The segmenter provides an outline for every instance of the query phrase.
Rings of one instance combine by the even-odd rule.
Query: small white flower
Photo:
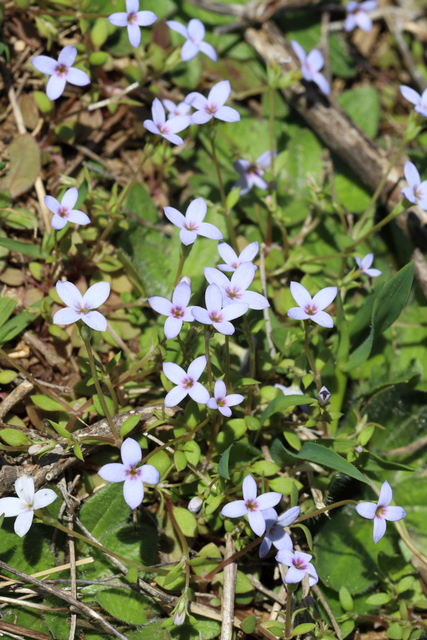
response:
[[[120,27],[127,27],[130,44],[135,48],[139,46],[141,39],[141,32],[140,27],[151,26],[157,19],[157,15],[150,11],[139,11],[139,0],[126,0],[126,12],[117,12],[110,15],[108,19],[112,25]]]
[[[371,267],[374,257],[374,253],[369,253],[362,259],[358,258],[360,257],[356,255],[355,259],[360,271],[360,273],[368,276],[373,278],[381,275],[383,273],[379,270]]]
[[[86,225],[90,223],[90,218],[83,212],[74,208],[78,198],[78,191],[76,187],[72,187],[65,192],[60,203],[57,199],[49,195],[44,197],[44,201],[46,206],[54,215],[51,222],[53,228],[57,230],[63,229],[68,222],[82,225]]]
[[[214,397],[209,399],[207,406],[212,410],[218,409],[224,416],[229,417],[233,414],[229,407],[240,404],[244,400],[244,396],[240,394],[232,394],[226,395],[226,386],[223,380],[220,379],[216,381],[214,391]]]
[[[204,42],[205,32],[205,28],[202,22],[198,18],[189,20],[188,27],[186,27],[180,22],[173,20],[167,21],[166,24],[174,31],[186,38],[186,41],[183,46],[181,52],[181,57],[183,61],[188,61],[194,58],[199,52],[203,53],[215,62],[217,62],[217,55],[215,49],[209,44]]]
[[[57,498],[57,494],[51,489],[41,489],[35,493],[34,482],[32,478],[26,476],[22,476],[15,481],[15,488],[18,498],[10,497],[0,499],[0,515],[4,514],[5,517],[13,517],[17,516],[14,526],[15,533],[20,537],[24,536],[30,528],[33,520],[35,510],[44,508],[49,505]]]
[[[109,296],[110,292],[110,284],[106,282],[100,282],[93,285],[89,288],[83,296],[75,285],[70,282],[57,281],[56,290],[58,295],[67,307],[56,312],[53,318],[53,323],[60,325],[67,325],[75,322],[81,320],[92,329],[104,332],[107,328],[107,320],[103,317],[101,313],[95,310],[105,302]]]

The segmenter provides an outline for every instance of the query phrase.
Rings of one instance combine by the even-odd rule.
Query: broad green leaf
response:
[[[0,438],[8,445],[14,447],[29,446],[30,441],[25,433],[17,429],[7,428],[0,430]]]
[[[121,437],[123,438],[133,430],[140,421],[142,416],[138,415],[133,415],[135,416],[131,416],[124,421],[121,427],[120,432]]]
[[[40,149],[35,139],[28,133],[16,137],[9,147],[10,163],[9,171],[2,182],[2,188],[7,188],[10,192],[12,199],[28,191],[34,184],[39,174],[40,168]]]
[[[49,412],[53,412],[64,411],[64,407],[58,402],[50,397],[36,394],[36,395],[31,396],[31,399],[36,406],[44,410]]]
[[[309,405],[314,403],[317,399],[303,395],[280,395],[271,401],[267,408],[263,412],[260,419],[260,424],[261,426],[274,414],[296,406],[307,404]]]
[[[0,384],[2,384],[6,385],[13,381],[19,374],[15,371],[11,370],[2,370],[4,371],[0,371]]]
[[[392,598],[391,594],[385,593],[377,593],[370,596],[366,599],[366,603],[370,605],[381,606],[389,602]]]
[[[194,537],[197,533],[197,520],[191,512],[186,509],[179,507],[174,507],[173,509],[176,520],[183,534],[188,537]]]
[[[148,622],[152,618],[160,614],[161,610],[155,603],[153,599],[136,592],[125,589],[112,588],[103,590],[98,592],[96,598],[99,604],[111,615],[115,618],[128,624],[137,625],[142,625]]]
[[[1,328],[4,324],[12,314],[17,304],[17,300],[9,297],[1,296],[0,299],[0,326]]]
[[[158,620],[145,625],[139,629],[134,631],[126,632],[126,635],[129,640],[170,640],[171,637],[167,629],[162,628],[162,620]]]
[[[361,129],[367,133],[370,137],[375,138],[377,134],[378,130],[380,115],[380,102],[378,94],[376,90],[373,86],[365,85],[344,91],[338,96],[337,101],[346,112]]]
[[[222,454],[218,466],[218,472],[220,476],[226,479],[230,479],[229,468],[229,462],[230,454],[234,444],[231,444]]]

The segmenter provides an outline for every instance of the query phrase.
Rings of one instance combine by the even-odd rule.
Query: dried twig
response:
[[[231,563],[224,567],[223,597],[222,600],[222,617],[221,640],[232,640],[233,633],[234,611],[234,602],[235,590],[237,571],[237,567],[236,563]],[[231,533],[225,533],[225,559],[230,558],[235,552],[235,545]]]

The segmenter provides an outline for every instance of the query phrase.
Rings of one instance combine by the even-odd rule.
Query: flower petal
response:
[[[332,328],[334,325],[333,318],[327,313],[323,311],[319,311],[319,312],[313,315],[309,316],[308,317],[313,321],[322,326],[326,328]]]
[[[126,0],[126,8],[127,14],[134,13],[138,12],[139,8],[139,0]]]
[[[181,229],[184,227],[185,222],[185,218],[182,213],[179,212],[179,211],[172,207],[166,206],[168,207],[164,207],[164,212],[169,221]]]
[[[221,511],[221,515],[228,517],[241,517],[247,513],[247,509],[244,500],[238,500],[231,502],[224,506]]]
[[[246,501],[251,500],[255,500],[257,496],[257,487],[256,482],[253,477],[249,474],[244,478],[242,486],[244,500]],[[273,504],[269,506],[274,506]]]
[[[401,507],[397,506],[388,506],[385,511],[384,518],[389,521],[398,521],[402,519],[407,515],[405,510]]]
[[[198,357],[189,365],[188,370],[188,375],[194,380],[198,380],[202,374],[206,367],[207,359],[206,361],[206,356],[203,355]]]
[[[196,18],[197,19],[191,19],[188,24],[188,28],[187,28],[189,36],[194,40],[198,41],[202,41],[205,36],[205,28],[203,24],[200,20]]]
[[[289,509],[280,516],[277,521],[278,525],[281,527],[289,526],[291,524],[298,518],[301,510],[299,506],[296,506]]]
[[[180,332],[182,328],[183,324],[182,319],[173,317],[174,316],[169,316],[166,320],[164,326],[164,331],[166,339],[172,339],[176,337]]]
[[[245,291],[243,295],[242,295],[240,299],[243,303],[247,304],[249,309],[256,310],[261,310],[269,307],[270,305],[267,299],[262,295],[258,293],[250,291]],[[251,263],[243,263],[246,264],[253,264]]]
[[[406,180],[409,186],[413,189],[420,185],[421,180],[420,179],[420,175],[415,165],[411,162],[407,161],[404,166],[404,172]]]
[[[324,65],[324,59],[323,55],[319,49],[313,49],[308,53],[306,60],[306,65],[310,67],[312,71],[317,72],[321,70]]]
[[[238,405],[243,402],[245,398],[243,395],[239,394],[231,394],[227,396],[226,397],[226,402],[227,406],[234,406]]]
[[[271,166],[271,151],[267,150],[256,159],[256,164],[266,170],[270,168]],[[277,156],[277,150],[274,150],[273,155],[275,159]]]
[[[110,463],[103,466],[99,469],[98,474],[103,480],[110,482],[122,482],[126,480],[126,470],[124,465],[119,463]]]
[[[78,86],[85,86],[91,82],[90,78],[88,74],[82,70],[77,68],[69,68],[67,75],[67,81],[71,84]]]
[[[154,122],[156,126],[163,125],[166,121],[164,108],[161,102],[158,98],[155,98],[152,105],[152,117]]]
[[[157,21],[158,17],[154,12],[146,10],[142,11],[138,11],[137,14],[137,23],[139,27],[143,27],[150,26],[155,22]]]
[[[306,568],[306,572],[309,576],[309,586],[311,587],[315,585],[319,580],[318,575],[314,566],[312,563],[309,563]]]
[[[217,62],[218,58],[216,51],[212,45],[204,41],[199,43],[199,50],[208,57],[214,62]]]
[[[258,496],[257,501],[260,510],[263,510],[274,507],[279,503],[282,497],[282,494],[277,492],[268,492]]]
[[[203,324],[212,324],[212,321],[207,310],[206,310],[201,307],[195,306],[194,308],[193,306],[192,314],[195,320]]]
[[[188,37],[188,31],[186,27],[181,23],[177,21],[173,20],[169,20],[165,22],[169,28],[178,33],[187,39]]]
[[[223,322],[212,322],[213,327],[220,333],[224,335],[228,335],[229,336],[234,334],[235,332],[235,328],[230,322],[226,321],[221,321]]]
[[[305,570],[298,569],[294,566],[290,566],[286,574],[284,581],[287,584],[294,584],[299,582],[303,580],[306,572]]]
[[[277,527],[274,527],[273,531],[271,531],[270,536],[273,543],[276,549],[280,550],[285,549],[292,551],[293,545],[292,540],[289,534],[287,534],[284,530]]]
[[[128,35],[130,44],[136,49],[139,45],[141,41],[141,30],[138,24],[129,24],[128,22],[127,27]]]
[[[208,103],[206,98],[201,93],[197,92],[192,92],[186,96],[184,102],[197,110],[204,110]]]
[[[152,120],[146,119],[148,120],[144,120],[143,125],[147,130],[156,135],[162,135],[159,129]]]
[[[189,40],[187,40],[182,47],[181,52],[181,57],[182,61],[186,62],[194,58],[199,52],[199,46]]]
[[[172,407],[176,406],[185,398],[187,394],[187,390],[186,390],[179,386],[176,386],[167,394],[164,401],[165,407]]]
[[[54,59],[50,57],[44,55],[40,55],[34,57],[31,61],[35,69],[40,72],[44,74],[53,75],[59,63]]]
[[[299,283],[292,281],[290,284],[290,291],[292,296],[297,303],[300,307],[304,307],[308,304],[311,303],[312,299],[309,293],[305,287]]]
[[[3,515],[6,517],[15,517],[17,516],[28,508],[26,503],[19,498],[13,497],[8,497],[0,499],[0,516]]]
[[[245,314],[249,308],[247,304],[239,302],[240,303],[232,303],[224,308],[223,311],[224,318],[228,321],[238,318]]]
[[[374,258],[374,254],[372,253],[368,253],[370,254],[365,255],[361,262],[361,265],[364,270],[369,269],[371,266]]]
[[[86,292],[83,297],[83,302],[86,308],[95,309],[101,306],[109,297],[111,288],[109,282],[100,282],[91,286]]]
[[[383,272],[379,270],[374,268],[370,268],[372,269],[366,269],[365,272],[366,275],[372,278],[380,276],[382,273]]]
[[[51,223],[53,228],[57,230],[60,230],[64,228],[68,221],[68,220],[65,216],[64,218],[60,216],[55,214],[52,218]]]
[[[220,107],[225,104],[231,92],[231,88],[229,80],[224,80],[214,85],[211,89],[208,96],[208,103],[217,107]]]
[[[291,566],[294,558],[294,554],[290,549],[286,548],[279,550],[275,557],[275,560],[280,563],[289,566]]]
[[[224,242],[218,242],[218,251],[221,257],[227,265],[231,265],[234,261],[235,262],[239,261],[237,255],[230,245]]]
[[[378,501],[378,507],[388,507],[390,504],[392,500],[392,490],[388,481],[385,481],[382,485]]]
[[[154,296],[148,299],[149,304],[153,310],[162,315],[168,316],[171,314],[173,306],[171,302],[165,298],[158,296]]]
[[[204,237],[215,240],[221,240],[223,237],[222,233],[214,224],[202,222],[199,226],[198,231],[197,229],[197,234]]]
[[[268,532],[261,543],[259,550],[259,558],[263,558],[267,555],[271,548],[272,544],[272,542],[270,538]]]
[[[68,217],[68,221],[75,224],[84,225],[90,224],[91,221],[89,217],[83,212],[79,210],[72,210],[69,215]]]
[[[207,389],[199,382],[195,382],[192,388],[188,392],[189,395],[196,403],[206,405],[209,400],[210,395]]]
[[[318,86],[322,93],[327,96],[331,94],[331,88],[329,83],[325,76],[319,72],[318,72],[313,75],[312,79],[314,83]]]
[[[134,467],[141,461],[142,457],[142,453],[141,448],[138,442],[131,438],[127,438],[123,443],[121,447],[121,457],[123,464],[127,467]]]
[[[57,293],[60,298],[68,307],[77,308],[81,307],[83,303],[83,297],[78,289],[75,285],[70,282],[66,281],[67,282],[58,281],[56,284],[56,289]]]
[[[208,408],[213,409],[211,410],[216,410],[219,408],[215,399],[216,398],[210,398],[207,403]]]
[[[378,504],[370,502],[362,502],[355,506],[356,512],[361,516],[368,519],[374,519]]]
[[[214,391],[214,395],[216,399],[225,397],[227,392],[225,383],[222,379],[218,379],[215,384]]]
[[[179,236],[181,241],[185,246],[189,246],[189,245],[194,243],[197,238],[197,232],[183,228],[179,231]]]
[[[373,539],[375,543],[378,543],[381,538],[383,537],[386,531],[386,520],[379,518],[375,517],[374,519],[373,534]]]
[[[360,9],[365,12],[369,12],[373,11],[378,7],[378,3],[377,0],[366,0],[362,2],[361,2],[359,6]]]
[[[257,536],[261,536],[265,533],[266,527],[265,521],[261,511],[254,511],[248,510],[247,514],[250,527]]]
[[[199,224],[203,221],[206,215],[207,211],[207,205],[205,201],[201,196],[192,201],[187,208],[185,217],[187,222],[193,222]]]
[[[115,12],[108,17],[109,22],[114,26],[120,27],[124,27],[127,26],[128,16],[129,15],[125,12]]]
[[[158,484],[160,480],[160,473],[157,468],[149,464],[147,464],[140,467],[140,477],[143,482],[154,485]]]
[[[421,102],[421,97],[419,93],[418,93],[413,89],[408,86],[403,85],[401,86],[400,87],[400,91],[403,97],[410,102],[416,106],[419,106]]]
[[[256,269],[254,265],[250,262],[245,262],[239,266],[233,274],[231,278],[231,283],[233,286],[237,286],[242,290],[246,290],[250,286],[253,281],[255,274]]]
[[[293,49],[301,64],[304,64],[306,60],[307,56],[305,51],[301,45],[296,41],[295,40],[291,40],[291,45]]]
[[[123,486],[123,493],[125,501],[131,509],[135,509],[142,503],[144,495],[144,485],[140,480],[135,478],[136,479],[126,479]]]
[[[302,308],[298,307],[294,307],[290,309],[289,309],[287,313],[287,315],[291,318],[295,320],[305,320],[310,318],[311,316],[308,315]]]
[[[221,292],[218,286],[214,282],[207,287],[205,294],[205,300],[207,309],[209,312],[213,311],[218,312],[222,307],[222,297]]]
[[[222,106],[217,110],[215,114],[215,118],[227,122],[235,122],[240,121],[241,117],[237,110],[228,106]]]
[[[33,505],[34,510],[43,508],[51,504],[58,497],[56,493],[52,489],[43,488],[36,492],[34,496]]]
[[[182,380],[186,377],[186,373],[180,366],[175,363],[171,362],[164,362],[162,367],[164,375],[172,382],[177,385],[181,384]]]
[[[410,202],[414,204],[418,201],[414,193],[414,191],[412,187],[405,187],[405,188],[401,190],[402,195]]]
[[[49,195],[48,195],[44,197],[44,202],[46,206],[52,213],[57,214],[61,206],[57,199]]]
[[[337,287],[327,287],[322,289],[314,296],[313,301],[314,304],[318,309],[323,310],[331,304],[335,298],[337,294]]]
[[[347,14],[344,24],[344,31],[349,32],[356,28],[356,23],[355,18],[353,14],[349,14],[348,16]]]
[[[14,526],[15,533],[20,537],[23,537],[29,530],[31,526],[33,520],[34,512],[32,509],[29,509],[24,512],[19,514],[15,521]]]
[[[64,48],[60,53],[58,57],[58,63],[65,66],[70,67],[74,64],[77,56],[77,48],[73,45],[69,45],[64,47]]]
[[[67,307],[62,309],[61,309],[54,314],[52,322],[57,325],[68,325],[78,321],[82,315],[73,309]]]
[[[49,80],[46,87],[46,94],[49,99],[53,101],[60,97],[65,89],[66,81],[65,77],[59,77],[55,75],[52,75]]]
[[[230,286],[230,281],[225,274],[218,270],[214,268],[210,267],[205,267],[204,272],[205,278],[210,284],[214,283],[218,285],[220,289],[224,289]]]
[[[213,116],[212,114],[207,112],[204,110],[199,110],[197,111],[191,115],[191,124],[195,124],[199,125],[204,124],[211,120]]]
[[[364,31],[364,32],[369,33],[372,29],[373,24],[371,19],[365,12],[361,11],[357,12],[354,17],[357,25],[357,26]]]
[[[81,318],[85,324],[94,330],[99,331],[106,331],[108,325],[107,321],[103,315],[99,311],[93,310],[81,315]]]
[[[185,129],[190,125],[191,121],[190,116],[186,115],[181,115],[179,116],[175,116],[167,120],[167,128],[170,133],[177,133]]]
[[[218,409],[222,415],[226,416],[224,417],[229,417],[232,415],[232,411],[227,407],[223,406],[219,406]]]

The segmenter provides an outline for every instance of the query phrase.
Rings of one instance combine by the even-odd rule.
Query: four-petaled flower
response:
[[[415,105],[415,111],[421,115],[427,118],[427,89],[425,89],[421,95],[409,86],[403,85],[400,87],[400,91],[403,97],[410,102]]]
[[[286,549],[292,550],[293,545],[290,536],[284,531],[284,527],[286,527],[293,523],[300,515],[300,507],[292,507],[279,517],[274,509],[267,509],[262,512],[266,523],[266,533],[259,550],[259,555],[262,559],[270,551],[272,544],[277,550]]]
[[[168,316],[165,322],[164,329],[165,335],[167,339],[175,338],[180,332],[182,328],[183,322],[190,322],[195,321],[192,312],[193,306],[187,306],[191,296],[191,287],[185,282],[180,282],[175,289],[173,293],[172,302],[163,297],[155,296],[148,299],[150,306],[158,313],[162,315]]]
[[[240,120],[240,115],[237,110],[224,105],[228,98],[231,92],[231,87],[229,81],[221,81],[214,85],[209,93],[208,98],[205,98],[201,93],[195,92],[190,93],[185,99],[185,102],[197,110],[192,114],[191,119],[192,124],[203,124],[214,118],[227,122],[235,122]]]
[[[256,268],[251,262],[245,262],[236,269],[229,280],[225,274],[218,270],[207,266],[204,271],[207,282],[216,284],[220,288],[223,299],[224,306],[239,303],[246,303],[250,309],[259,310],[266,308],[270,306],[267,299],[262,295],[258,293],[246,290],[251,284],[254,278]]]
[[[106,282],[100,282],[93,285],[89,288],[83,296],[75,285],[67,281],[66,282],[58,281],[56,285],[56,290],[58,295],[67,307],[56,312],[53,318],[53,323],[60,325],[68,325],[81,319],[87,325],[95,330],[104,331],[107,329],[107,320],[96,309],[106,301],[110,293],[110,284]]]
[[[284,580],[285,584],[294,584],[302,581],[307,572],[309,576],[309,585],[310,587],[314,585],[318,582],[318,576],[316,570],[310,560],[312,559],[312,555],[304,553],[300,551],[293,552],[288,549],[280,549],[276,555],[276,561],[289,567]]]
[[[207,404],[208,407],[213,410],[218,409],[224,416],[229,417],[232,415],[232,410],[228,407],[240,404],[244,400],[244,396],[240,394],[232,394],[226,395],[226,385],[222,379],[218,379],[215,384],[214,391],[214,397],[210,398]]]
[[[244,159],[239,159],[232,164],[235,169],[241,176],[232,188],[233,189],[240,187],[240,194],[244,195],[251,191],[254,186],[264,190],[268,190],[268,184],[263,177],[265,171],[269,169],[271,165],[271,154],[270,150],[266,150],[254,163]],[[274,151],[274,157],[277,157],[277,151]]]
[[[157,15],[151,11],[139,11],[139,0],[126,0],[126,12],[117,12],[110,15],[108,19],[112,25],[120,27],[127,27],[128,35],[130,43],[135,48],[139,46],[141,39],[141,32],[140,27],[144,27],[152,25],[157,19]]]
[[[372,262],[373,264],[374,255],[373,253],[369,253],[361,259],[356,255],[355,259],[361,273],[373,278],[381,275],[383,272],[375,268],[371,268]]]
[[[327,287],[321,290],[312,298],[306,288],[298,282],[291,282],[290,287],[291,294],[299,306],[291,308],[287,313],[288,316],[296,320],[303,320],[310,319],[323,327],[332,328],[334,324],[332,317],[323,310],[329,306],[335,298],[337,294],[337,287]]]
[[[419,206],[424,210],[427,211],[427,180],[421,182],[420,174],[415,166],[412,162],[407,161],[404,166],[404,171],[406,180],[409,186],[401,190],[401,192],[408,201]]]
[[[21,538],[27,533],[31,526],[35,510],[44,508],[49,505],[57,498],[57,494],[53,490],[45,488],[35,492],[34,482],[32,478],[25,476],[20,476],[15,483],[15,490],[18,496],[17,498],[13,497],[8,497],[0,499],[0,517],[3,513],[5,517],[13,517],[17,516],[14,526],[15,533]]]
[[[314,49],[307,54],[301,45],[296,40],[291,40],[291,45],[301,64],[301,70],[303,78],[307,81],[313,81],[325,95],[329,95],[331,91],[330,86],[324,75],[320,73],[320,69],[324,66],[324,59],[320,50]]]
[[[243,500],[236,500],[224,506],[221,511],[221,514],[226,517],[239,517],[247,515],[250,527],[257,536],[262,536],[266,529],[266,523],[262,512],[267,509],[272,508],[280,502],[282,494],[275,492],[268,492],[257,497],[257,486],[253,477],[249,475],[244,478],[242,489],[243,489]]]
[[[188,115],[191,110],[191,106],[187,104],[183,101],[176,105],[172,100],[167,99],[163,99],[163,106],[167,109],[168,113],[168,119],[170,119],[179,116],[184,116]]]
[[[143,122],[144,127],[154,134],[160,135],[173,144],[178,145],[183,145],[184,143],[182,137],[175,135],[189,126],[190,122],[190,116],[177,116],[166,120],[165,110],[161,102],[158,98],[155,98],[152,105],[152,120],[148,119]]]
[[[223,236],[220,230],[212,224],[203,222],[207,212],[207,205],[203,198],[199,197],[192,201],[188,207],[185,216],[176,209],[172,207],[165,207],[164,211],[167,218],[180,229],[179,236],[183,244],[187,246],[195,242],[198,235],[217,240],[221,240]]]
[[[233,272],[242,264],[247,262],[252,263],[253,260],[258,252],[259,246],[258,242],[254,241],[246,246],[238,256],[231,246],[223,242],[218,242],[218,252],[226,264],[222,264],[218,265],[218,269],[225,272]]]
[[[166,22],[169,28],[183,36],[186,40],[181,51],[181,57],[183,61],[188,61],[195,57],[200,51],[206,55],[215,62],[217,62],[217,55],[215,50],[211,45],[204,41],[205,33],[205,28],[202,22],[198,18],[189,20],[188,27],[186,27],[178,21],[172,20]]]
[[[105,465],[99,469],[98,473],[102,479],[108,482],[124,482],[123,489],[124,498],[126,502],[131,509],[137,508],[142,502],[144,495],[144,482],[155,486],[160,480],[160,473],[154,466],[149,464],[136,468],[142,458],[142,453],[140,445],[133,438],[127,438],[123,443],[121,447],[121,454],[122,464],[118,463],[110,463]]]
[[[55,100],[62,95],[67,82],[79,86],[84,86],[90,83],[90,79],[86,72],[72,66],[77,56],[77,51],[76,47],[72,45],[67,45],[60,53],[57,61],[50,57],[42,55],[33,58],[32,63],[36,70],[40,72],[51,76],[47,84],[46,93],[50,100]]]
[[[198,306],[193,307],[192,312],[194,318],[199,322],[203,324],[212,324],[217,331],[225,335],[231,335],[235,333],[235,328],[230,321],[245,314],[248,309],[248,304],[237,303],[232,305],[228,305],[223,308],[223,298],[219,287],[215,284],[210,284],[207,288],[205,294],[206,309]]]
[[[198,380],[205,368],[207,361],[205,356],[199,356],[189,365],[187,373],[178,365],[172,362],[167,362],[163,363],[163,371],[166,377],[176,385],[165,397],[165,407],[172,407],[177,405],[188,395],[197,403],[206,405],[209,399],[209,392]]]
[[[358,514],[365,518],[374,520],[373,535],[374,542],[377,543],[384,535],[386,531],[386,520],[391,521],[398,521],[402,519],[407,515],[405,510],[401,507],[395,506],[389,506],[392,500],[392,489],[386,480],[382,485],[379,498],[378,503],[366,502],[362,502],[355,507]]]
[[[345,20],[344,27],[345,31],[348,32],[352,31],[356,26],[366,32],[370,32],[372,29],[372,20],[366,13],[376,9],[378,5],[377,0],[366,0],[360,3],[353,0],[347,3],[346,8],[347,16]]]
[[[82,211],[73,209],[78,199],[78,191],[76,187],[72,187],[65,192],[60,203],[57,199],[49,195],[44,197],[44,201],[46,206],[54,215],[51,222],[53,228],[57,230],[63,229],[68,222],[82,225],[90,224],[90,218]]]

